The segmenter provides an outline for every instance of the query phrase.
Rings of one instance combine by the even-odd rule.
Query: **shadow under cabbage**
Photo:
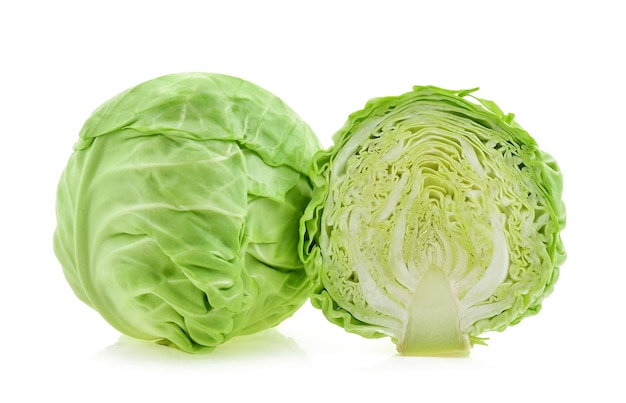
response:
[[[274,359],[299,361],[306,365],[311,364],[308,355],[293,339],[284,335],[276,329],[272,328],[250,335],[238,336],[217,347],[211,352],[199,354],[189,354],[173,348],[160,345],[154,342],[139,340],[122,334],[117,342],[92,356],[92,361],[111,361],[120,363],[141,365],[146,363],[159,364],[185,363],[184,365],[196,364],[201,365],[215,363],[222,365],[226,361],[230,361]]]

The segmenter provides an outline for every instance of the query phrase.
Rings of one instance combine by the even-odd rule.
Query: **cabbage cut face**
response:
[[[274,326],[294,312],[306,299],[309,286],[297,248],[299,220],[312,192],[307,172],[313,155],[320,147],[310,128],[280,99],[249,82],[223,75],[194,73],[169,75],[140,84],[105,103],[86,122],[58,186],[57,211],[58,226],[54,235],[54,249],[75,295],[98,312],[118,330],[130,336],[156,341],[189,352],[209,350],[234,336],[251,333]]]
[[[413,92],[398,96],[371,100],[364,109],[351,115],[347,123],[334,137],[335,145],[315,157],[313,168],[314,196],[302,220],[301,252],[309,276],[314,284],[312,302],[333,322],[352,332],[368,337],[391,336],[401,354],[414,355],[466,354],[473,344],[483,342],[479,335],[488,331],[500,331],[539,311],[542,301],[552,290],[566,255],[559,235],[565,224],[561,174],[554,160],[538,148],[534,140],[492,102],[471,97],[470,91],[451,91],[433,87],[415,87]]]

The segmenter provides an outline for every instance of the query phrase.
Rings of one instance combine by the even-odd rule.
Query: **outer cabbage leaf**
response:
[[[208,351],[232,337],[270,328],[292,314],[306,299],[309,286],[298,252],[298,223],[312,192],[307,172],[313,155],[319,148],[318,140],[308,126],[280,99],[256,85],[234,77],[204,73],[185,73],[161,77],[141,84],[104,103],[86,122],[58,186],[57,209],[58,226],[54,235],[54,249],[74,293],[122,333],[138,338],[152,340],[190,352]]]
[[[484,342],[480,335],[488,331],[500,331],[539,311],[543,299],[552,291],[565,255],[560,235],[565,223],[561,173],[554,159],[539,149],[534,139],[514,121],[512,114],[505,115],[494,102],[472,97],[473,90],[452,91],[434,87],[414,87],[413,91],[400,96],[374,99],[368,102],[363,110],[354,113],[334,137],[334,146],[318,153],[314,159],[311,178],[314,183],[313,197],[301,221],[301,255],[313,285],[312,302],[330,321],[365,337],[391,337],[400,353],[411,355],[467,354],[473,344]]]

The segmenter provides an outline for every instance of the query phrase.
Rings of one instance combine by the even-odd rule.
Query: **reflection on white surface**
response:
[[[160,345],[153,342],[139,340],[122,335],[116,343],[108,347],[91,357],[93,364],[108,362],[123,365],[162,365],[209,366],[213,365],[228,366],[235,364],[240,364],[242,360],[249,362],[264,360],[296,361],[300,365],[311,363],[305,351],[291,338],[284,335],[275,328],[254,334],[236,337],[221,345],[211,352],[200,354],[189,354],[173,348]]]

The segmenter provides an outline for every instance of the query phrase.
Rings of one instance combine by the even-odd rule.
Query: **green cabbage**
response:
[[[100,106],[86,122],[57,189],[57,228],[54,235],[54,249],[69,283],[76,295],[124,334],[173,346],[188,352],[207,351],[234,336],[256,332],[274,326],[294,312],[306,300],[309,286],[298,252],[298,223],[312,193],[308,173],[313,154],[319,149],[319,142],[308,126],[280,99],[251,83],[230,76],[202,73],[189,73],[164,76],[129,89]]]
[[[470,96],[474,90],[452,91],[434,87],[415,87],[413,91],[397,97],[373,99],[363,109],[351,115],[344,127],[334,135],[334,146],[315,155],[311,176],[315,190],[301,222],[301,256],[313,284],[312,301],[330,321],[365,337],[391,337],[400,353],[410,355],[467,354],[473,344],[485,342],[479,335],[488,331],[500,331],[539,311],[542,300],[552,291],[566,254],[559,235],[565,224],[565,210],[562,200],[562,178],[557,165],[513,119],[513,114],[506,115],[492,102]]]

